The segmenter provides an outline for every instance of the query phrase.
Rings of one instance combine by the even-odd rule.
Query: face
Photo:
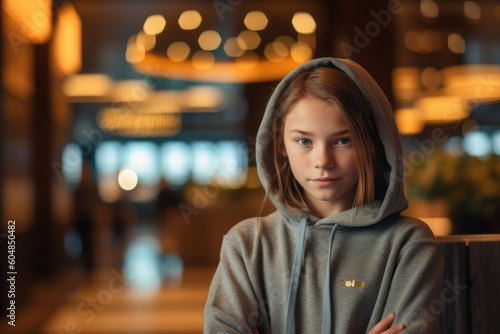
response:
[[[352,207],[358,179],[355,161],[355,152],[348,126],[341,114],[337,104],[327,104],[320,100],[308,97],[301,100],[292,108],[286,117],[284,126],[283,137],[284,146],[281,153],[288,158],[293,175],[304,190],[304,196],[311,209],[320,217],[324,217],[338,213]]]

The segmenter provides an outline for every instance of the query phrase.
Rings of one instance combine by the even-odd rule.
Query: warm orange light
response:
[[[175,42],[171,44],[167,50],[167,55],[172,61],[179,62],[183,61],[187,59],[190,53],[190,49],[188,45],[184,42]]]
[[[463,54],[465,51],[466,46],[465,41],[462,35],[458,33],[452,33],[448,35],[447,42],[449,50],[454,53],[459,54]]]
[[[70,76],[63,82],[63,93],[69,98],[76,98],[80,99],[91,98],[106,98],[110,93],[112,86],[112,81],[110,77],[104,74],[80,74]]]
[[[291,54],[292,59],[298,63],[302,63],[311,59],[312,59],[313,55],[313,51],[309,45],[305,43],[301,42],[297,42],[297,43],[293,45],[290,51],[290,56]]]
[[[202,17],[200,13],[198,11],[194,10],[187,10],[189,11],[184,11],[180,16],[178,20],[178,23],[181,28],[185,30],[193,30],[199,27],[202,21]]]
[[[200,46],[203,50],[210,51],[217,49],[220,45],[222,40],[218,32],[214,30],[208,30],[201,33],[198,39],[198,42]]]
[[[424,53],[424,54],[442,49],[442,45],[443,43],[440,36],[435,32],[431,30],[424,30],[420,31],[409,31],[405,33],[405,45],[408,50],[415,52]]]
[[[138,63],[144,60],[145,54],[145,50],[144,48],[138,49],[137,37],[138,36],[134,35],[129,38],[127,45],[126,54],[126,58],[127,62],[134,64],[134,63]]]
[[[264,54],[267,59],[272,62],[278,62],[282,61],[285,57],[285,56],[279,54],[276,50],[277,48],[279,51],[280,47],[276,48],[274,47],[274,43],[280,43],[278,42],[273,42],[267,44],[264,50]]]
[[[213,111],[221,108],[223,104],[225,99],[224,95],[221,90],[215,87],[209,86],[194,86],[182,92],[181,96],[183,108],[186,110],[202,110]]]
[[[149,98],[151,87],[143,80],[136,79],[138,80],[131,80],[113,81],[111,91],[109,97],[111,101],[120,102],[140,102],[144,101]]]
[[[422,15],[428,18],[434,19],[438,17],[439,15],[439,8],[435,1],[431,0],[422,0],[420,3],[420,10]]]
[[[313,15],[305,11],[293,11],[287,21],[289,25],[293,25],[292,33],[297,35],[293,37],[281,34],[275,34],[274,30],[265,32],[269,27],[270,19],[261,11],[247,11],[243,20],[244,27],[238,27],[229,22],[228,31],[223,34],[216,29],[219,24],[210,20],[206,21],[203,11],[186,10],[179,12],[177,23],[181,31],[173,32],[169,36],[158,38],[158,42],[164,44],[163,49],[167,53],[161,54],[151,52],[140,43],[134,48],[127,49],[127,58],[137,71],[144,72],[150,66],[155,67],[155,73],[170,78],[185,80],[220,82],[255,82],[279,80],[298,65],[313,58],[316,47],[316,38],[317,23]],[[277,20],[278,30],[284,22]],[[159,50],[158,44],[153,50]],[[138,34],[137,40],[141,39]],[[186,30],[195,30],[190,32]]]
[[[136,46],[138,50],[141,50],[145,52],[150,51],[156,46],[156,35],[149,35],[144,32],[145,31],[141,31],[137,34],[136,39]]]
[[[466,99],[474,102],[479,101],[492,101],[500,99],[500,66],[492,64],[472,64],[468,65],[460,65],[447,67],[441,70],[443,79],[444,87],[443,91],[448,94],[458,95]]]
[[[59,9],[57,24],[54,33],[53,54],[57,67],[59,67],[63,74],[75,74],[81,70],[81,50],[82,30],[80,17],[72,4],[68,4]]]
[[[292,19],[292,24],[295,29],[298,33],[305,34],[310,34],[315,32],[316,28],[316,23],[314,19],[309,13],[305,12],[299,12],[295,13]]]
[[[285,44],[277,40],[275,40],[272,44],[272,46],[276,54],[282,57],[285,57],[289,55],[290,51]]]
[[[284,58],[281,62],[278,63],[260,59],[255,66],[247,66],[233,62],[210,62],[210,67],[202,70],[195,66],[195,59],[194,55],[192,61],[174,62],[165,57],[147,53],[144,61],[134,64],[134,68],[141,73],[149,73],[151,66],[155,66],[159,73],[164,73],[167,78],[176,78],[184,80],[189,80],[215,82],[236,82],[241,83],[269,81],[281,80],[285,75],[298,66],[297,62],[289,56]]]
[[[240,32],[239,36],[238,34],[237,42],[240,48],[244,50],[252,50],[257,49],[261,41],[261,38],[257,32],[249,30],[245,30],[245,31]]]
[[[166,21],[163,15],[152,15],[148,17],[144,23],[143,28],[144,32],[149,35],[156,35],[162,33],[165,28],[166,24]]]
[[[248,13],[247,13],[245,17],[244,22],[245,25],[249,30],[258,31],[265,29],[268,23],[268,19],[264,13],[260,11],[252,11]]]
[[[463,5],[464,16],[471,20],[477,20],[481,19],[481,9],[479,5],[474,1],[465,1]]]
[[[422,70],[421,77],[422,85],[428,89],[431,90],[436,90],[441,84],[442,80],[440,71],[435,68],[431,66],[429,66]]]
[[[402,108],[395,111],[395,117],[398,129],[401,135],[408,135],[420,133],[424,128],[425,125],[421,117],[419,109],[409,108]]]
[[[419,69],[412,67],[401,67],[395,68],[392,72],[392,80],[394,91],[395,96],[400,99],[411,99],[417,96],[419,91],[421,88],[421,72]]]
[[[215,56],[211,53],[207,51],[204,51],[200,50],[195,53],[192,58],[192,63],[195,68],[199,70],[205,70],[209,69],[214,65],[215,61]]]
[[[430,227],[434,235],[439,236],[445,235],[449,235],[452,231],[453,225],[451,219],[450,219],[446,217],[418,217],[422,220]]]
[[[238,57],[243,55],[244,51],[239,45],[238,43],[238,39],[236,37],[232,37],[232,38],[227,39],[225,43],[224,44],[224,50],[227,55],[231,57]]]
[[[235,62],[238,67],[244,70],[248,70],[253,68],[257,66],[259,59],[258,55],[253,51],[246,51],[244,55],[235,59]]]
[[[448,95],[441,96],[433,96],[420,98],[416,103],[416,108],[419,109],[424,121],[428,123],[448,123],[462,120],[468,117],[470,113],[470,109],[467,102],[463,97]]]
[[[405,34],[405,45],[408,50],[416,52],[420,52],[421,48],[420,35],[418,32],[414,31],[407,31]]]
[[[17,23],[18,27],[17,33],[23,38],[27,39],[31,42],[37,44],[42,44],[47,42],[51,35],[52,31],[52,0],[4,0],[2,3],[2,9]]]
[[[182,120],[179,114],[167,113],[158,113],[136,112],[136,110],[120,108],[108,108],[100,111],[97,116],[97,125],[104,131],[123,136],[145,137],[154,136],[172,136],[178,133],[182,127]]]

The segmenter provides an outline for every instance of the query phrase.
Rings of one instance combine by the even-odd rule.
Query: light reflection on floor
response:
[[[41,332],[49,334],[74,333],[102,334],[107,333],[137,334],[160,333],[202,333],[203,321],[203,309],[206,299],[210,282],[214,271],[210,268],[185,268],[182,280],[176,283],[164,283],[157,292],[132,290],[126,277],[116,270],[101,270],[91,282],[84,284],[67,297],[66,301],[45,323]]]

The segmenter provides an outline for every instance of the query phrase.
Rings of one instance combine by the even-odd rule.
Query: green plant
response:
[[[465,154],[458,156],[452,156],[438,149],[434,154],[428,156],[423,165],[418,168],[406,178],[406,192],[410,200],[414,198],[425,198],[429,200],[444,199],[448,204],[452,213],[484,218],[491,221],[500,217],[500,155],[491,155],[486,158],[472,157]]]

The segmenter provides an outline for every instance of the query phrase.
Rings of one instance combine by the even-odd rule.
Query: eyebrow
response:
[[[297,133],[301,135],[308,136],[314,136],[314,133],[312,132],[302,130],[298,129],[293,129],[288,132],[293,133]],[[331,134],[331,136],[339,136],[344,135],[349,133],[349,129],[344,129],[337,132]]]

